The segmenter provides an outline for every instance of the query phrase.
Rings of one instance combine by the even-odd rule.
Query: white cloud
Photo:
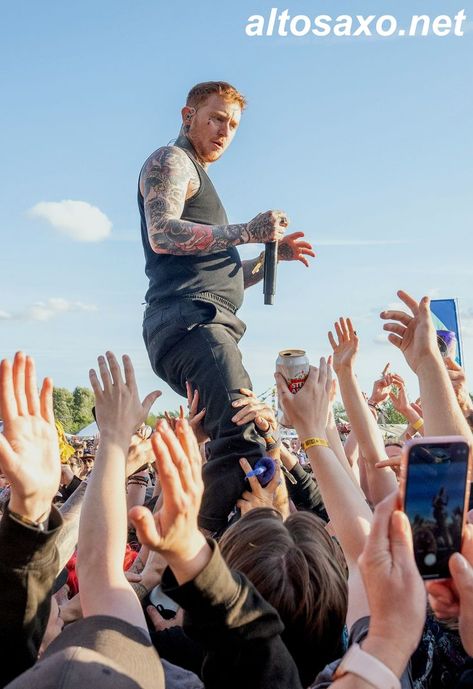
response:
[[[64,200],[58,202],[40,202],[30,209],[29,213],[30,217],[38,217],[44,219],[57,229],[75,241],[90,242],[102,241],[111,234],[112,224],[108,217],[98,208],[84,201]]]
[[[72,302],[62,298],[50,298],[45,301],[39,301],[19,311],[11,312],[0,310],[0,320],[29,321],[35,321],[46,322],[66,312],[88,312],[97,311],[97,306],[90,304],[85,304],[79,301]]]
[[[391,344],[387,338],[387,334],[379,334],[373,338],[373,342],[376,344],[383,345],[391,345]]]

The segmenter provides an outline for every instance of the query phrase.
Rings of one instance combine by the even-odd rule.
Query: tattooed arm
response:
[[[193,166],[187,155],[176,146],[159,148],[145,163],[140,180],[140,186],[144,199],[144,206],[150,244],[155,253],[183,255],[190,254],[208,254],[224,250],[230,247],[246,243],[259,243],[282,239],[284,232],[285,214],[279,211],[269,211],[260,214],[248,223],[212,226],[180,220],[187,196],[193,193],[192,187],[195,183]]]

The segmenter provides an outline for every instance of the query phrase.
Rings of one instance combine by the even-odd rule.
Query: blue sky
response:
[[[276,306],[264,307],[260,284],[249,291],[240,314],[249,327],[240,347],[258,394],[270,386],[277,350],[288,347],[305,348],[313,362],[328,351],[326,332],[338,315],[352,315],[362,341],[357,371],[366,390],[388,360],[408,381],[412,397],[417,390],[398,352],[383,342],[379,310],[396,301],[396,289],[460,300],[464,329],[464,352],[468,371],[473,353],[473,323],[471,211],[472,191],[472,78],[473,2],[430,2],[294,1],[284,5],[258,0],[227,4],[204,0],[200,3],[108,0],[73,3],[28,0],[3,5],[0,25],[3,105],[0,114],[2,141],[0,202],[0,327],[3,356],[22,348],[36,357],[40,375],[52,375],[58,386],[88,385],[87,370],[106,348],[133,356],[142,393],[159,386],[166,393],[154,409],[177,406],[178,397],[154,378],[141,339],[142,300],[146,289],[136,201],[136,179],[148,153],[176,136],[185,95],[194,82],[225,78],[247,95],[249,106],[231,149],[209,170],[232,221],[242,222],[269,208],[282,208],[291,216],[291,230],[304,230],[319,254],[308,271],[300,264],[280,264]],[[394,14],[400,22],[413,13],[452,14],[465,7],[467,19],[464,37],[362,38],[246,37],[245,27],[250,14],[268,15],[272,5],[296,14]],[[65,231],[44,218],[44,204],[69,200],[85,203],[86,225]],[[84,241],[87,229],[103,235],[101,241]],[[258,254],[260,246],[242,248],[244,258]]]

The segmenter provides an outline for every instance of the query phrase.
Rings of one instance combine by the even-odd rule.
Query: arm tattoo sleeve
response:
[[[185,202],[188,184],[191,177],[190,162],[185,154],[176,147],[164,147],[156,152],[145,165],[142,175],[144,204],[149,239],[152,249],[157,253],[184,255],[189,254],[209,254],[224,250],[229,247],[245,243],[250,239],[246,224],[211,226],[180,220]]]
[[[261,281],[264,274],[264,254],[262,253],[256,258],[242,261],[244,284],[245,289]]]
[[[58,573],[63,569],[75,550],[78,540],[79,522],[87,484],[83,482],[60,508],[60,512],[63,518],[63,525],[59,533],[57,540],[57,547],[59,555],[59,568]]]

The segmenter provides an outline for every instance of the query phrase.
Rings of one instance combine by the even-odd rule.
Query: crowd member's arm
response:
[[[338,377],[343,402],[352,428],[356,435],[361,453],[365,460],[371,499],[375,504],[397,488],[396,477],[390,468],[376,468],[375,464],[385,458],[384,442],[376,421],[364,399],[355,374],[353,365],[359,345],[359,341],[350,319],[340,318],[339,322],[335,323],[336,339],[333,334],[329,333],[329,340],[334,352],[333,365]]]
[[[0,365],[0,407],[4,425],[0,438],[0,465],[11,486],[11,499],[0,524],[0,607],[2,618],[0,629],[0,644],[3,660],[0,664],[0,687],[34,664],[49,619],[51,591],[58,569],[58,558],[55,542],[62,521],[57,510],[51,506],[59,485],[60,475],[60,463],[58,441],[54,420],[52,398],[52,381],[47,377],[38,396],[33,359],[17,352],[12,366],[4,359]]]
[[[76,489],[59,509],[59,511],[63,519],[63,525],[57,539],[57,546],[59,558],[58,573],[62,570],[73,554],[77,545],[79,529],[80,517],[84,500],[87,482],[82,480]]]
[[[323,501],[338,540],[342,548],[351,576],[356,577],[357,567],[357,560],[363,549],[372,518],[371,511],[359,489],[354,483],[328,446],[326,432],[329,404],[329,395],[332,382],[331,366],[327,366],[325,359],[321,359],[319,369],[312,367],[303,388],[294,395],[290,392],[284,379],[278,372],[275,376],[277,383],[279,401],[286,417],[295,428],[301,441],[310,441],[305,447],[322,495]],[[359,617],[359,604],[362,597],[362,591],[357,602],[356,612],[349,604],[348,620],[353,621]],[[366,602],[363,609],[367,610]]]
[[[471,431],[458,403],[446,368],[437,345],[436,334],[429,309],[430,301],[428,297],[424,297],[419,303],[404,291],[399,291],[398,296],[410,310],[412,315],[402,311],[387,310],[381,313],[381,319],[392,321],[383,326],[390,334],[388,340],[401,350],[408,364],[417,375],[419,382],[426,435],[461,435],[471,439]]]
[[[292,501],[297,509],[311,511],[326,522],[329,521],[328,516],[323,503],[321,492],[311,474],[307,473],[298,461],[297,457],[282,444],[280,450],[281,460],[282,464],[287,470],[293,479],[286,477],[286,484],[289,497]]]
[[[259,399],[252,390],[245,388],[241,388],[240,393],[245,396],[231,403],[236,412],[232,419],[233,423],[240,426],[254,420],[256,429],[264,439],[266,444],[266,454],[275,459],[280,459],[281,442],[280,433],[274,411],[268,403]]]
[[[301,689],[297,668],[279,636],[283,627],[275,610],[267,604],[243,576],[229,571],[222,559],[216,543],[206,540],[198,528],[197,520],[203,489],[198,445],[185,420],[178,420],[175,435],[166,422],[159,422],[153,441],[164,497],[163,508],[154,516],[144,507],[134,507],[130,514],[141,542],[162,553],[171,567],[163,573],[162,588],[186,611],[184,628],[187,634],[196,639],[204,646],[207,655],[203,666],[203,677],[206,689],[221,689],[224,685],[228,689],[257,689],[268,685],[283,689]]]
[[[404,513],[398,511],[397,504],[399,499],[397,491],[376,506],[371,532],[359,561],[359,566],[368,598],[371,616],[367,635],[360,642],[361,650],[371,656],[359,662],[360,675],[350,672],[344,675],[344,661],[325,669],[313,685],[314,689],[323,689],[329,686],[335,689],[371,689],[375,686],[382,689],[396,685],[406,671],[406,667],[420,640],[425,620],[426,604],[425,590],[414,560],[410,525]],[[373,663],[380,663],[384,678],[380,683],[374,685],[362,677],[369,670]],[[330,674],[334,682],[329,680]]]
[[[145,630],[147,626],[141,606],[123,571],[123,560],[126,542],[127,522],[125,485],[126,475],[126,461],[132,433],[146,418],[159,392],[150,393],[141,404],[139,399],[133,368],[129,357],[123,356],[124,380],[115,356],[108,351],[107,360],[102,356],[98,358],[101,382],[94,370],[90,370],[90,380],[95,396],[96,415],[101,434],[93,471],[88,483],[79,531],[78,556],[78,574],[82,609],[85,618],[94,615],[106,615],[117,617]]]
[[[464,369],[455,361],[450,358],[446,358],[444,361],[447,368],[447,371],[453,387],[462,412],[466,418],[470,418],[470,427],[472,426],[471,419],[473,415],[473,402],[470,395],[467,381]]]
[[[397,374],[391,374],[390,378],[391,378],[393,384],[397,389],[397,395],[391,391],[389,395],[394,408],[405,417],[408,423],[406,434],[412,437],[417,432],[422,435],[424,435],[424,425],[422,417],[410,403],[408,398],[404,380]]]
[[[435,614],[439,619],[458,618],[460,635],[465,651],[473,658],[473,525],[469,524],[465,527],[462,545],[462,553],[456,553],[450,557],[449,566],[452,580],[428,582],[427,587],[429,595],[429,601]]]

